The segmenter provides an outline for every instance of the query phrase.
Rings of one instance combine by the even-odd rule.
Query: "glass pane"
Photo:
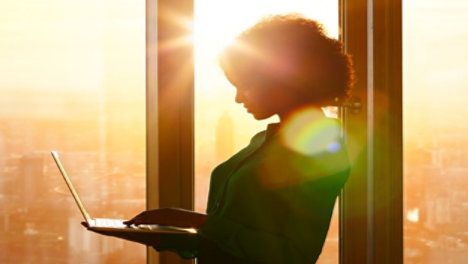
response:
[[[338,38],[339,20],[338,1],[317,0],[291,1],[254,1],[240,0],[236,1],[200,0],[195,2],[194,26],[195,70],[195,194],[195,201],[196,211],[205,212],[211,171],[219,164],[247,145],[254,134],[265,129],[268,123],[279,122],[276,117],[263,121],[257,121],[244,110],[242,106],[234,102],[235,94],[235,89],[227,80],[217,64],[216,56],[235,36],[258,21],[262,16],[270,14],[281,14],[295,12],[323,23],[330,37]],[[338,263],[338,216],[335,212],[327,241],[319,263]]]
[[[468,2],[464,0],[448,0],[444,1],[426,0],[404,0],[404,41],[403,45],[404,57],[404,190],[404,258],[406,263],[465,263],[468,258],[468,135],[468,123],[464,112],[468,110],[468,79],[468,49]]]
[[[50,155],[50,150],[57,150],[79,194],[92,217],[113,218],[130,218],[145,208],[145,45],[145,1],[129,1],[85,0],[81,1],[59,0],[39,1],[27,0],[23,1],[3,1],[0,13],[0,172],[0,263],[145,263],[145,247],[119,239],[105,237],[88,231],[79,224],[83,219]]]

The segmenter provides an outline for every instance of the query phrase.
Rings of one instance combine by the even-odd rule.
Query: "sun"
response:
[[[338,38],[338,1],[319,0],[297,1],[273,1],[269,0],[257,1],[241,0],[233,1],[205,0],[195,1],[194,14],[194,41],[196,57],[202,58],[206,56],[213,57],[218,53],[226,46],[241,32],[254,24],[264,16],[279,14],[296,13],[318,21],[323,24],[330,37]]]

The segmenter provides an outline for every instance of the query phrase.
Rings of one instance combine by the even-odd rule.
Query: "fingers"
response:
[[[122,223],[128,226],[133,225],[131,224],[135,224],[134,223],[133,219],[125,221]]]
[[[155,219],[137,218],[133,218],[133,219],[126,221],[123,222],[124,224],[128,226],[132,225],[136,225],[136,226],[144,224],[159,224],[159,222]]]
[[[145,223],[141,221],[136,218],[132,218],[132,219],[125,221],[123,221],[123,225],[124,224],[128,226],[135,225],[137,226],[141,224],[145,224]]]
[[[177,225],[181,224],[188,219],[187,213],[188,211],[184,211],[179,209],[167,208],[161,208],[163,209],[158,209],[145,211],[139,214],[133,218],[127,221],[122,222],[128,226],[132,225],[151,224],[164,225],[162,226],[173,225]]]
[[[132,225],[136,225],[137,226],[141,224],[157,224],[158,217],[155,211],[144,211],[133,218],[127,221],[124,221],[123,223],[128,226]]]

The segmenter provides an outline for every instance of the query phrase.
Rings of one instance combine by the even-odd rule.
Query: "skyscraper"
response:
[[[233,154],[234,142],[234,128],[232,118],[226,110],[220,117],[217,124],[216,131],[215,145],[216,157],[217,161],[223,160],[227,158]]]

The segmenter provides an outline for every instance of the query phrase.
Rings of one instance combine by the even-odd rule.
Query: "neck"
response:
[[[283,124],[289,120],[293,118],[299,117],[300,115],[305,114],[310,117],[315,116],[313,117],[320,118],[326,117],[325,116],[321,108],[321,107],[313,105],[306,105],[304,106],[295,108],[288,111],[285,111],[276,115],[278,115],[280,120],[280,124]]]

